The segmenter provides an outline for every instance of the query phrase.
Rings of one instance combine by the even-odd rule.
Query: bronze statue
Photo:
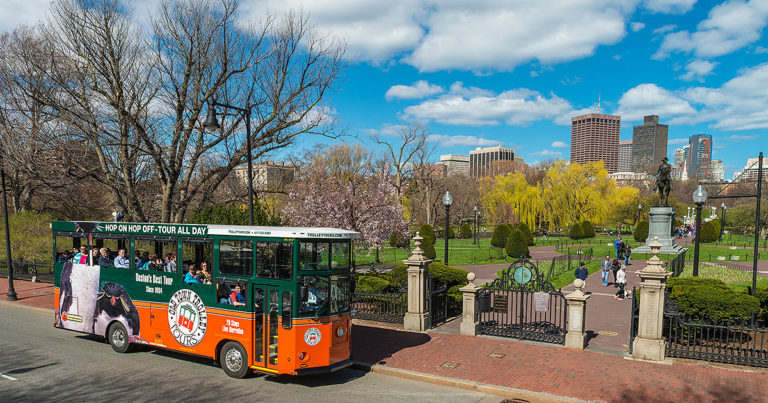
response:
[[[659,203],[662,205],[669,205],[668,200],[669,194],[671,190],[671,166],[668,162],[668,158],[664,157],[661,164],[659,166],[656,175],[656,182],[654,186],[654,191],[658,189],[660,197]]]

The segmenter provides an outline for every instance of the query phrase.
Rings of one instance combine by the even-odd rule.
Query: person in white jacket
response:
[[[623,300],[625,297],[626,273],[626,265],[621,265],[616,275],[616,280],[619,285],[619,290],[613,297],[618,300]]]

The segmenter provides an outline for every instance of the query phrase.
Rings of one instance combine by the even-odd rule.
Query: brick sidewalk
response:
[[[671,364],[660,364],[631,360],[617,355],[567,349],[563,347],[520,342],[484,337],[474,337],[440,333],[416,333],[355,324],[352,331],[354,360],[374,365],[431,375],[493,385],[580,400],[616,402],[679,401],[761,401],[768,393],[768,371],[718,368],[675,361]],[[488,357],[493,353],[499,358]]]

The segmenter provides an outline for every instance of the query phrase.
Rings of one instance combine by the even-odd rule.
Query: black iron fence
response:
[[[633,349],[633,342],[638,333],[639,315],[639,297],[636,293],[637,289],[633,287],[631,296],[632,302],[630,318],[630,328],[629,349],[629,353],[631,356]]]
[[[545,281],[549,281],[561,274],[567,272],[573,272],[578,266],[581,261],[589,262],[593,258],[593,248],[585,248],[581,254],[567,254],[553,257],[548,268],[546,267],[542,267]],[[542,266],[546,264],[545,262]]]
[[[371,293],[355,291],[352,306],[354,310],[354,317],[360,319],[370,320],[394,323],[402,323],[407,309],[407,290],[402,289],[394,292]]]
[[[429,309],[431,316],[431,324],[433,327],[447,321],[448,315],[448,300],[447,285],[443,284],[433,284],[428,297]]]
[[[15,260],[12,262],[14,279],[27,280],[41,282],[52,283],[54,282],[53,265],[49,263],[44,263],[28,262],[19,260]],[[0,277],[8,277],[8,271],[7,262],[4,260],[0,262]]]
[[[683,251],[679,254],[671,261],[665,262],[664,264],[667,270],[672,272],[672,277],[678,277],[683,271],[685,267],[685,261],[686,257],[687,249],[683,249]]]

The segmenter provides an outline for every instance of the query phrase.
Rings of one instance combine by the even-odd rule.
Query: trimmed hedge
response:
[[[408,266],[401,263],[394,266],[386,275],[386,276],[390,283],[398,286],[406,284],[407,279],[407,270]]]
[[[506,251],[507,255],[513,258],[519,258],[529,256],[529,250],[523,232],[517,229],[514,229],[509,236],[507,240],[506,247]]]
[[[422,242],[421,247],[421,248],[424,252],[424,256],[429,259],[435,259],[436,257],[436,253],[433,242],[430,242],[430,240],[425,238]]]
[[[569,237],[573,239],[579,239],[584,238],[584,233],[582,228],[580,224],[578,223],[574,223],[570,228],[569,233]]]
[[[719,221],[713,220],[702,224],[700,236],[700,242],[705,243],[713,242],[717,240],[719,236]]]
[[[386,291],[390,286],[390,282],[385,278],[376,276],[368,275],[360,275],[356,283],[355,290],[356,292],[371,293],[381,293]]]
[[[596,236],[596,233],[593,224],[589,221],[585,221],[581,223],[582,230],[584,235],[584,238],[592,238]]]
[[[523,233],[524,237],[528,246],[533,246],[534,244],[534,239],[530,229],[524,222],[520,222],[519,224],[518,222],[517,229],[519,230]]]
[[[491,239],[491,245],[497,248],[504,248],[506,245],[507,239],[509,235],[509,229],[507,224],[501,224],[496,227],[493,233]]]
[[[459,289],[468,283],[467,276],[468,272],[462,269],[446,265],[441,262],[432,262],[428,267],[428,271],[432,279],[433,284],[437,285],[444,284],[448,287],[447,292],[449,303],[449,310],[455,310],[461,307],[462,300],[463,296]]]
[[[648,236],[649,230],[649,222],[645,220],[641,220],[636,226],[633,235],[635,241],[640,242],[645,242]]]
[[[696,320],[707,320],[719,322],[724,321],[747,320],[753,315],[759,314],[761,310],[759,299],[750,295],[733,291],[721,280],[691,277],[687,278],[674,278],[669,280],[670,296],[677,304],[682,314]]]
[[[459,237],[463,239],[467,239],[472,237],[472,229],[469,223],[463,223],[460,227],[459,233]]]
[[[431,244],[434,245],[436,238],[435,232],[432,226],[428,224],[424,224],[419,227],[418,231],[421,237],[425,239],[426,240],[428,239]]]

